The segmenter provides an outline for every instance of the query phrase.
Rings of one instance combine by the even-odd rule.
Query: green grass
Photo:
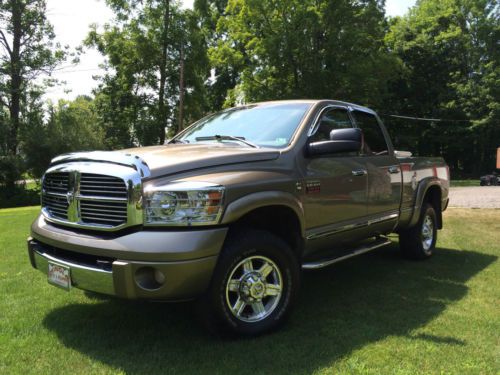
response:
[[[477,179],[468,179],[466,180],[451,180],[450,185],[452,187],[465,187],[476,186],[480,186],[480,181]]]
[[[498,260],[500,253],[500,215],[498,210],[448,209],[445,218],[446,229],[441,232],[436,255],[425,263],[402,260],[398,255],[396,245],[341,263],[330,268],[304,274],[300,298],[291,319],[280,331],[255,339],[222,340],[210,336],[195,323],[192,304],[168,304],[101,299],[89,296],[75,288],[69,293],[48,285],[44,276],[29,265],[25,245],[30,223],[37,213],[38,208],[0,209],[0,374],[98,373],[227,374],[416,374],[498,374],[500,370],[499,332],[500,328],[500,271]]]

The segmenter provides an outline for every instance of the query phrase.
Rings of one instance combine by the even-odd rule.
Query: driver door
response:
[[[305,188],[303,199],[307,228],[308,247],[313,250],[331,249],[335,242],[332,236],[349,231],[356,228],[356,224],[362,221],[367,214],[367,179],[366,160],[357,153],[337,153],[339,154],[324,155],[306,158],[304,182]],[[335,129],[352,128],[353,124],[347,108],[339,106],[329,106],[323,109],[317,121],[309,138],[309,142],[318,142],[330,140],[330,132]]]

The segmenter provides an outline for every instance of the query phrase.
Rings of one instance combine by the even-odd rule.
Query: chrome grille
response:
[[[43,179],[42,202],[42,209],[50,219],[57,219],[73,226],[81,226],[95,228],[114,228],[126,225],[128,221],[128,214],[129,202],[127,184],[123,178],[108,175],[82,172],[76,170],[68,172],[47,172]]]
[[[121,178],[103,175],[86,173],[82,173],[80,180],[80,212],[82,222],[87,223],[114,226],[120,225],[127,222],[127,191],[125,183]],[[110,198],[105,200],[96,200],[95,197]]]
[[[142,179],[150,177],[151,173],[146,163],[137,156],[115,152],[86,152],[61,155],[53,160],[43,179],[42,200],[42,215],[47,221],[66,226],[76,228],[105,231],[115,231],[129,227],[143,224],[142,189]]]
[[[94,223],[114,226],[122,224],[127,221],[127,202],[103,202],[91,200],[81,199],[80,204],[81,220],[85,223]]]
[[[125,183],[121,178],[110,176],[86,173],[82,173],[80,181],[80,196],[96,196],[118,198],[127,199],[127,191]]]
[[[42,187],[43,188],[42,201],[42,206],[54,217],[65,220],[68,218],[67,214],[69,205],[66,196],[69,184],[69,173],[65,172],[56,172],[44,176]]]

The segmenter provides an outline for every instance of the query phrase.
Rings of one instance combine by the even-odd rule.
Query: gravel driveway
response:
[[[500,208],[500,186],[478,186],[476,187],[451,187],[449,193],[450,201],[449,206],[452,207],[481,208]]]

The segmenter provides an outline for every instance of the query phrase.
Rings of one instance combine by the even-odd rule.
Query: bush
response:
[[[24,163],[20,156],[8,155],[0,155],[0,186],[4,186],[8,189],[15,190],[15,182],[20,179],[24,170]]]
[[[9,208],[27,206],[40,205],[40,190],[39,186],[32,187],[28,187],[24,184],[21,184],[14,187],[7,188],[6,186],[0,186],[0,208]]]

